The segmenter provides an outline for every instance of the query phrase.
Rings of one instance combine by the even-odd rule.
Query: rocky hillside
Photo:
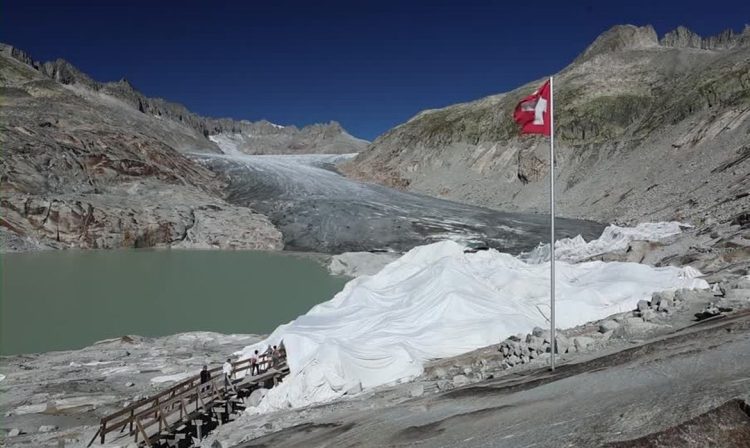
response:
[[[717,36],[704,38],[682,27],[660,38],[651,26],[639,27],[628,25],[614,27],[597,38],[577,59],[555,76],[556,180],[559,212],[563,216],[612,221],[659,220],[730,221],[750,205],[750,26],[738,34],[729,30]],[[539,78],[513,91],[441,109],[425,111],[376,139],[364,153],[342,167],[349,175],[394,186],[509,211],[546,211],[548,207],[548,140],[535,136],[521,136],[511,118],[514,105],[544,82]]]
[[[224,118],[203,117],[188,110],[185,106],[159,98],[149,98],[134,88],[127,79],[103,83],[95,81],[68,62],[62,59],[46,62],[37,62],[23,51],[0,43],[0,51],[5,55],[25,64],[40,74],[61,84],[72,86],[97,94],[116,99],[147,116],[174,123],[191,130],[192,135],[203,137],[193,140],[175,142],[174,147],[181,151],[197,151],[220,152],[220,147],[225,151],[239,151],[250,154],[277,153],[355,153],[364,149],[369,142],[351,136],[336,122],[325,124],[316,124],[300,128],[293,126],[279,126],[264,120],[257,122]]]
[[[126,101],[87,81],[68,83],[70,76],[84,76],[68,66],[69,72],[32,63],[26,55],[7,46],[0,47],[0,93],[3,103],[0,109],[0,144],[2,151],[0,167],[0,244],[3,250],[55,247],[105,248],[166,246],[277,249],[282,248],[281,235],[267,219],[247,208],[233,206],[222,200],[224,181],[207,169],[190,160],[177,150],[210,143],[203,134],[186,124],[143,113]]]

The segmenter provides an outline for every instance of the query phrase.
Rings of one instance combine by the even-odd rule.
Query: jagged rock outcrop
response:
[[[210,136],[222,135],[236,143],[233,149],[248,153],[354,153],[363,150],[368,142],[351,136],[336,122],[325,124],[315,124],[300,128],[293,126],[279,126],[264,120],[257,122],[224,118],[203,117],[188,110],[185,106],[159,98],[151,98],[142,94],[125,78],[115,82],[97,82],[68,62],[63,59],[41,63],[35,61],[26,53],[8,45],[0,44],[0,53],[13,58],[27,65],[45,76],[62,84],[82,87],[92,92],[101,93],[124,102],[142,114],[168,120],[190,129],[197,135],[204,137],[196,142],[178,146],[177,150],[220,152]]]
[[[232,206],[223,200],[225,180],[174,149],[199,144],[204,137],[189,127],[141,113],[118,99],[86,88],[90,79],[67,64],[57,63],[37,69],[27,63],[32,58],[5,46],[0,53],[0,92],[4,98],[0,112],[0,143],[3,153],[0,163],[0,226],[5,250],[47,247],[60,248],[101,248],[166,246],[259,249],[282,249],[281,233],[264,217],[248,208]],[[71,88],[63,84],[73,79],[78,86]]]
[[[743,156],[750,132],[750,27],[739,34],[731,32],[700,40],[682,28],[658,40],[652,27],[617,26],[598,37],[575,61],[555,76],[556,179],[558,211],[562,216],[624,222],[649,219],[702,221],[710,217],[728,221],[740,210],[750,208],[750,168]],[[367,150],[340,168],[351,176],[434,195],[509,211],[547,211],[548,205],[549,160],[547,139],[520,135],[511,115],[516,104],[544,81],[539,79],[506,93],[422,113],[378,137]]]
[[[689,48],[709,50],[724,50],[747,44],[750,34],[750,25],[746,25],[742,33],[737,34],[731,29],[726,29],[717,35],[704,38],[696,33],[683,26],[680,26],[674,30],[668,33],[660,40],[660,44],[665,47],[682,48]]]

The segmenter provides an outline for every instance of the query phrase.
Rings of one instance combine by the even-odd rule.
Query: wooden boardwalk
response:
[[[272,387],[289,373],[284,352],[276,367],[272,366],[271,355],[261,355],[258,360],[260,374],[253,376],[249,375],[251,367],[250,358],[233,363],[235,377],[240,373],[246,373],[242,378],[232,380],[231,384],[226,385],[221,367],[210,369],[211,379],[205,383],[201,383],[199,374],[185,380],[152,396],[140,400],[121,410],[101,418],[99,429],[87,446],[92,445],[98,437],[101,444],[106,443],[107,436],[114,438],[133,437],[135,442],[141,446],[156,447],[184,447],[193,445],[193,438],[199,440],[215,427],[227,422],[232,414],[241,411],[245,408],[243,398],[259,387]]]

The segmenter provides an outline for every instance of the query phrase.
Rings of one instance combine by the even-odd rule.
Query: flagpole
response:
[[[556,340],[555,317],[555,211],[554,188],[554,122],[554,96],[553,75],[549,77],[550,88],[550,185],[550,329],[551,339],[550,343],[551,349],[550,365],[553,372],[555,370]]]

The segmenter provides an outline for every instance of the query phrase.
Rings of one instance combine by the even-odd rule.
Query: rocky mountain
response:
[[[174,147],[182,151],[197,151],[220,152],[220,148],[216,142],[226,151],[240,151],[248,154],[281,153],[356,153],[365,148],[368,142],[351,136],[336,121],[325,124],[315,124],[300,128],[293,126],[279,126],[264,120],[257,122],[224,118],[203,117],[188,110],[185,106],[159,98],[151,98],[144,95],[133,87],[127,79],[103,83],[95,81],[68,62],[62,59],[46,62],[38,62],[21,50],[0,43],[0,51],[5,55],[20,61],[45,76],[62,84],[82,88],[91,92],[105,95],[119,100],[145,115],[174,122],[187,128],[204,138],[194,141],[181,142]]]
[[[653,27],[625,25],[607,30],[567,67],[555,75],[556,183],[558,210],[562,216],[624,222],[642,220],[731,221],[750,206],[750,26],[738,34],[729,29],[717,36],[704,38],[681,26],[659,39]],[[411,190],[510,211],[548,211],[548,139],[535,136],[520,136],[511,114],[518,100],[534,91],[544,80],[539,78],[512,91],[436,110],[427,110],[380,136],[361,154],[341,168],[351,176]]]
[[[0,113],[0,143],[3,153],[0,162],[0,234],[3,250],[57,247],[103,248],[164,246],[278,249],[282,247],[281,233],[265,217],[247,208],[230,205],[222,199],[225,180],[185,156],[178,149],[195,148],[210,143],[204,135],[186,124],[143,113],[118,96],[114,96],[68,65],[40,66],[23,53],[5,45],[0,50],[0,93],[3,103]]]
[[[209,139],[218,145],[222,152],[230,154],[307,154],[312,153],[335,154],[344,154],[357,153],[365,149],[369,142],[357,138],[351,135],[336,122],[309,125],[300,129],[293,126],[281,126],[265,121],[253,122],[243,121],[237,122],[217,120],[216,128],[223,129],[221,132],[209,135]]]

